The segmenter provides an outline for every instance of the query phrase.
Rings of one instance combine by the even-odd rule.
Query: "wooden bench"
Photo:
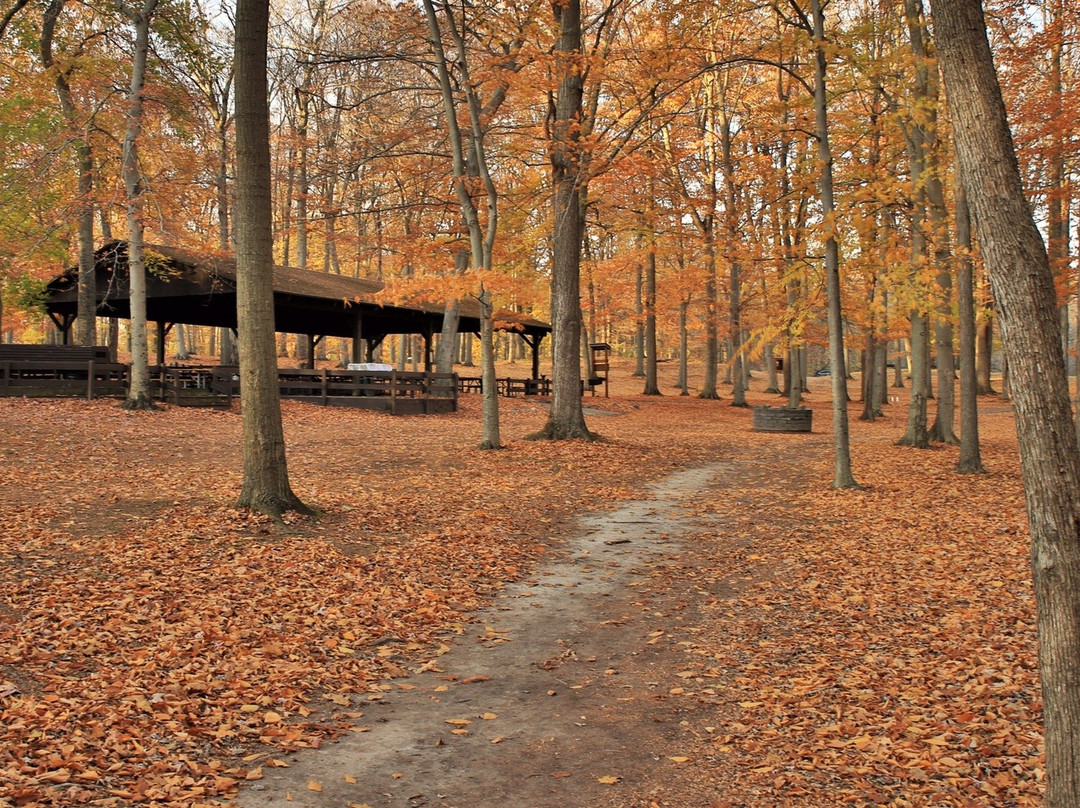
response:
[[[551,395],[552,380],[545,377],[537,379],[520,379],[507,377],[497,380],[500,395],[508,397],[525,396],[547,396]]]

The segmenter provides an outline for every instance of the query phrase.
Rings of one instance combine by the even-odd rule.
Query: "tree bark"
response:
[[[1045,246],[1027,204],[979,0],[933,0],[934,21],[953,120],[957,156],[973,213],[976,231],[994,291],[1006,357],[1015,382],[1012,386],[1030,531],[1045,728],[1047,808],[1074,808],[1080,804],[1080,454],[1073,426],[1053,278]]]
[[[737,193],[732,155],[732,122],[730,112],[725,104],[721,112],[721,164],[724,181],[724,219],[727,242],[725,253],[729,268],[729,337],[732,347],[731,377],[732,383],[732,406],[747,407],[741,320],[742,309],[741,290],[742,274],[740,261],[737,251],[739,242],[737,209]]]
[[[815,75],[814,86],[814,99],[816,130],[820,168],[820,190],[823,214],[827,228],[825,248],[829,343],[831,374],[835,469],[833,487],[840,489],[861,488],[854,478],[851,469],[845,360],[839,270],[839,245],[835,233],[833,219],[835,212],[832,160],[829,138],[827,107],[824,13],[820,0],[810,0]]]
[[[635,369],[631,377],[644,378],[645,374],[646,339],[644,319],[645,313],[644,293],[644,270],[640,260],[635,267],[635,333],[634,337],[635,355]],[[642,239],[638,238],[638,245],[640,249]]]
[[[996,392],[993,388],[991,379],[992,369],[993,335],[993,315],[992,306],[987,306],[984,311],[982,320],[977,329],[977,355],[976,359],[977,365],[977,390],[980,395],[990,395]]]
[[[960,399],[961,421],[960,449],[957,467],[959,473],[985,473],[981,458],[978,425],[975,343],[976,338],[973,287],[973,261],[971,255],[973,245],[971,233],[970,216],[966,193],[962,179],[958,175],[955,182],[956,215],[956,241],[959,254],[958,277],[958,299],[960,354]]]
[[[279,393],[274,334],[273,278],[273,252],[267,68],[267,40],[270,0],[237,0],[235,38],[236,89],[236,172],[237,306],[244,469],[238,506],[256,510],[280,520],[285,511],[313,512],[292,492],[288,477]]]
[[[705,308],[705,364],[702,385],[699,394],[699,398],[716,400],[720,397],[717,390],[719,355],[717,272],[716,248],[711,215],[706,218],[708,226],[704,229],[706,264],[706,277],[704,286]]]
[[[580,260],[584,230],[582,203],[585,179],[581,169],[585,145],[582,141],[580,128],[583,96],[581,6],[580,0],[552,0],[551,6],[558,31],[555,49],[556,69],[560,79],[551,126],[550,154],[554,195],[554,225],[552,279],[552,305],[553,395],[549,418],[543,429],[533,437],[551,439],[594,439],[585,422],[581,400],[580,356],[581,352]]]
[[[679,315],[680,357],[678,384],[680,391],[680,396],[689,396],[688,375],[688,346],[689,342],[688,333],[688,310],[691,302],[687,299],[680,302]]]
[[[124,13],[132,23],[135,31],[135,42],[122,161],[122,170],[127,198],[126,214],[128,234],[128,256],[131,354],[129,389],[124,407],[128,409],[155,409],[150,393],[146,299],[146,266],[144,242],[143,205],[144,186],[138,156],[138,141],[142,126],[143,100],[151,18],[157,5],[157,0],[145,0],[141,8],[126,5],[122,6]]]
[[[657,324],[656,311],[657,289],[656,252],[655,233],[651,234],[649,241],[645,267],[644,288],[644,310],[645,316],[644,345],[646,354],[644,395],[657,396],[661,395],[658,383],[657,344]]]
[[[51,0],[45,8],[42,21],[42,32],[39,39],[39,54],[43,66],[53,74],[53,81],[65,123],[68,127],[77,156],[79,205],[78,226],[79,266],[77,300],[76,342],[82,345],[96,345],[96,286],[94,232],[94,189],[95,167],[90,136],[92,121],[79,121],[75,99],[69,80],[70,70],[61,70],[54,57],[53,44],[57,22],[65,4],[65,0]]]
[[[437,16],[431,0],[423,0],[431,42],[434,51],[450,145],[455,187],[462,215],[469,237],[469,254],[473,268],[487,272],[493,268],[493,250],[498,224],[498,194],[488,168],[479,96],[472,81],[466,56],[466,46],[450,7],[443,4],[448,29],[457,53],[457,67],[461,74],[460,83],[464,87],[469,123],[468,152],[457,119],[457,105],[450,80],[449,69]],[[477,297],[481,310],[481,343],[483,388],[482,449],[501,449],[498,403],[495,379],[493,312],[490,292],[482,279]],[[487,226],[482,228],[477,208],[470,190],[470,178],[480,178],[486,197]],[[452,335],[447,341],[447,357],[453,357],[449,349],[457,342]],[[457,325],[455,320],[452,333],[456,335]]]

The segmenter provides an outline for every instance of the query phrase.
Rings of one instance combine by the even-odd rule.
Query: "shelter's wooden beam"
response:
[[[62,344],[66,345],[70,344],[70,329],[75,319],[75,315],[67,314],[62,314],[58,320],[56,314],[50,311],[48,315],[60,331],[62,336]]]
[[[307,366],[310,369],[315,369],[315,364],[316,348],[323,339],[325,335],[306,334],[308,348],[307,353],[308,357]]]
[[[539,349],[545,335],[541,333],[531,336],[525,333],[519,334],[523,340],[531,349],[532,378],[539,379]]]
[[[366,362],[374,362],[374,352],[384,340],[386,335],[373,336],[365,341],[366,347]]]
[[[363,327],[363,319],[360,314],[356,314],[354,321],[354,331],[352,340],[351,355],[351,362],[358,363],[365,361],[364,357],[365,351],[365,345]],[[370,352],[370,348],[366,348],[366,352]]]

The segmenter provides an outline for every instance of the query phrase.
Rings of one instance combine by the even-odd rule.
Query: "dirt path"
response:
[[[695,515],[695,503],[728,467],[718,464],[678,473],[651,487],[646,497],[608,513],[582,518],[560,552],[531,579],[508,587],[488,610],[482,611],[430,670],[397,680],[382,697],[357,703],[359,731],[319,750],[288,758],[289,768],[264,768],[264,778],[243,788],[238,803],[247,808],[316,808],[438,806],[457,808],[629,805],[628,794],[641,794],[647,772],[669,763],[671,740],[686,730],[678,708],[664,698],[671,651],[656,639],[665,633],[656,624],[680,619],[678,615],[653,612],[654,571],[677,559],[686,548],[680,536],[720,526]]]

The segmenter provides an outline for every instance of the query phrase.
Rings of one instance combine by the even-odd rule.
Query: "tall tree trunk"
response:
[[[969,211],[965,186],[961,178],[957,176],[955,182],[956,214],[956,241],[959,254],[958,279],[958,301],[960,348],[960,394],[961,426],[960,447],[957,469],[959,473],[985,473],[981,458],[978,424],[975,343],[976,338],[973,284],[973,260],[971,256],[973,246]]]
[[[932,100],[930,63],[926,43],[921,0],[904,0],[911,51],[915,59],[914,97],[918,113],[905,125],[904,132],[910,166],[913,219],[911,227],[911,282],[917,296],[910,316],[911,377],[912,383],[906,432],[898,443],[923,449],[930,446],[927,402],[932,397],[930,359],[930,306],[923,303],[920,293],[926,286],[925,271],[929,256],[927,233],[929,217],[928,183],[931,175],[928,155],[934,135],[927,118],[932,116]]]
[[[442,36],[432,0],[423,0],[431,42],[434,51],[450,145],[455,186],[463,219],[469,235],[469,253],[474,268],[487,272],[493,268],[493,252],[498,224],[498,194],[487,164],[481,103],[469,71],[466,45],[460,31],[467,26],[465,19],[460,20],[461,29],[448,3],[442,6],[447,22],[447,29],[457,52],[456,64],[464,91],[470,126],[467,152],[457,118],[457,105],[450,80],[448,64],[442,42]],[[495,378],[493,312],[490,292],[482,279],[477,297],[481,310],[482,372],[483,380],[483,434],[480,449],[500,449],[501,445]],[[482,227],[470,187],[473,179],[480,179],[486,198],[486,227]],[[447,341],[449,350],[456,342],[456,321]]]
[[[178,360],[186,360],[190,358],[190,350],[188,342],[187,330],[183,323],[176,323],[174,330],[176,337],[176,349],[174,358]]]
[[[833,487],[839,489],[860,488],[852,474],[850,454],[846,377],[839,269],[839,246],[833,227],[829,223],[825,249],[830,366],[831,370],[835,470]],[[821,175],[820,182],[822,213],[826,222],[831,222],[835,212],[832,161],[828,129],[824,16],[821,0],[810,0],[815,72],[814,99],[816,130]]]
[[[725,253],[729,268],[729,337],[732,347],[731,377],[732,381],[732,406],[747,407],[741,320],[742,307],[741,294],[741,264],[737,252],[739,241],[737,213],[736,209],[737,193],[732,155],[732,124],[730,112],[725,105],[721,111],[721,164],[724,181],[724,216],[726,243]]]
[[[229,172],[229,141],[228,132],[231,120],[226,113],[222,113],[222,119],[217,122],[217,161],[215,183],[217,214],[218,248],[223,251],[230,251],[230,212],[228,182]]]
[[[583,93],[583,56],[580,0],[552,0],[551,6],[558,32],[555,50],[556,73],[560,78],[551,125],[550,154],[554,195],[554,223],[552,281],[552,303],[553,397],[548,421],[536,437],[551,439],[593,438],[585,423],[581,400],[580,350],[581,346],[580,263],[584,225],[582,202],[586,179],[582,172],[582,158],[586,147],[582,141],[580,127]]]
[[[1016,383],[1012,389],[1019,439],[1022,476],[1029,518],[1045,726],[1046,808],[1074,808],[1080,804],[1080,454],[1073,426],[1052,271],[1042,238],[1027,204],[979,0],[933,0],[934,20],[953,120],[957,157],[970,199],[978,239],[994,290],[1006,356]]]
[[[704,287],[705,309],[705,350],[703,382],[698,397],[705,399],[718,399],[719,395],[717,390],[719,357],[717,266],[716,248],[711,225],[705,232],[705,242],[706,277]]]
[[[50,0],[43,14],[41,35],[39,41],[39,53],[42,64],[53,76],[53,81],[65,123],[68,128],[76,153],[78,173],[79,213],[78,217],[79,271],[78,278],[76,340],[80,345],[96,345],[96,290],[94,234],[94,187],[95,167],[90,137],[93,125],[91,120],[79,121],[74,94],[69,81],[71,69],[62,70],[56,62],[53,51],[53,44],[57,22],[67,0]]]
[[[1049,134],[1050,143],[1047,165],[1049,186],[1047,192],[1048,255],[1052,271],[1060,281],[1059,286],[1067,288],[1070,265],[1070,201],[1068,151],[1064,127],[1058,126]],[[1065,0],[1052,0],[1046,4],[1051,12],[1047,23],[1050,54],[1049,75],[1049,91],[1047,119],[1056,122],[1063,119],[1063,66],[1066,60]],[[1068,368],[1068,304],[1061,306],[1063,350]]]
[[[779,394],[778,378],[775,357],[775,348],[772,342],[768,342],[763,349],[763,362],[767,378],[766,387],[763,392],[775,394]]]
[[[158,0],[145,0],[141,8],[123,5],[123,12],[131,21],[135,31],[135,44],[123,147],[122,170],[127,197],[126,213],[128,234],[128,255],[131,355],[130,376],[128,396],[124,406],[129,409],[154,409],[150,391],[148,352],[146,298],[146,266],[144,250],[143,195],[145,190],[138,158],[138,141],[141,130],[143,110],[143,90],[145,79],[151,18]]]
[[[649,238],[648,251],[646,258],[644,284],[644,298],[645,328],[644,332],[646,357],[645,370],[645,383],[643,395],[657,396],[661,395],[658,383],[656,299],[657,293],[655,232]]]
[[[679,315],[680,357],[678,385],[680,389],[680,396],[689,396],[688,375],[688,346],[689,342],[688,327],[688,311],[691,300],[687,299],[680,302]]]
[[[911,387],[906,431],[897,444],[923,449],[929,448],[928,410],[927,405],[930,394],[928,387],[929,341],[929,329],[928,316],[924,313],[915,311],[910,314],[910,355]]]
[[[238,0],[236,7],[235,43],[236,95],[236,183],[237,289],[243,453],[243,482],[237,506],[253,509],[280,519],[285,510],[312,512],[291,490],[287,469],[274,338],[273,282],[273,251],[267,67],[267,38],[269,18],[269,0]]]
[[[454,297],[447,300],[444,309],[443,320],[436,352],[436,371],[440,373],[453,373],[453,366],[454,351],[457,346],[457,336],[460,317],[460,301]],[[468,270],[469,260],[469,252],[463,248],[454,254],[455,275],[464,276]]]
[[[955,408],[955,369],[952,317],[952,254],[948,225],[948,214],[941,174],[941,146],[938,135],[937,116],[940,94],[937,69],[932,60],[932,43],[927,32],[922,0],[906,0],[905,4],[913,53],[918,61],[914,103],[918,111],[914,125],[918,133],[915,143],[918,154],[912,156],[913,175],[924,209],[924,224],[929,223],[936,276],[935,304],[929,309],[934,329],[938,386],[935,420],[928,433],[931,439],[947,443],[958,443],[953,428]],[[930,367],[927,363],[926,393],[931,396]]]
[[[298,149],[296,211],[295,217],[296,233],[297,267],[301,269],[307,269],[309,258],[309,217],[308,205],[310,189],[308,131],[311,99],[306,90],[296,89],[296,97],[298,105],[296,129]]]
[[[481,328],[480,339],[481,343],[482,403],[483,435],[479,449],[502,449],[500,430],[493,332],[493,313],[490,292],[482,287],[479,296],[479,302],[481,309]]]
[[[644,287],[644,269],[640,259],[635,266],[635,333],[634,337],[635,359],[635,369],[631,377],[640,378],[645,377],[645,357],[646,353],[644,316],[645,308],[643,291]],[[637,247],[641,249],[643,239],[639,238]]]
[[[988,304],[983,312],[983,316],[978,325],[976,342],[977,350],[977,390],[979,395],[990,395],[995,393],[991,382],[992,368],[993,340],[993,307]]]

